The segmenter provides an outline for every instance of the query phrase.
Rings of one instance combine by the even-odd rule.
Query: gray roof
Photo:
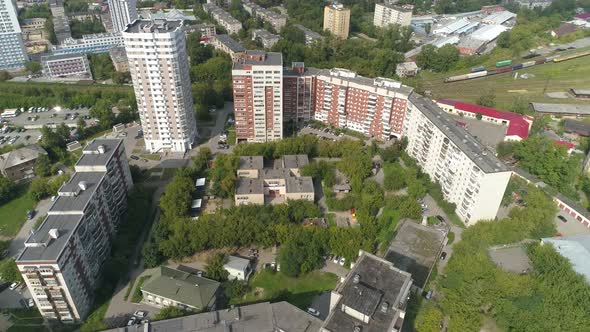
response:
[[[590,105],[572,104],[561,104],[539,103],[530,103],[531,107],[533,111],[541,113],[566,114],[571,114],[587,116],[590,115]]]
[[[167,19],[141,20],[137,19],[131,23],[127,25],[127,26],[124,32],[129,33],[169,33],[174,31],[182,27],[183,21],[176,19],[173,20]]]
[[[253,31],[253,35],[257,38],[265,39],[269,40],[273,39],[277,39],[277,41],[280,37],[279,35],[273,34],[268,31],[269,30],[261,29],[257,29]]]
[[[238,169],[256,169],[260,170],[262,169],[264,165],[264,161],[262,156],[243,156],[239,157],[239,162]]]
[[[285,155],[282,157],[283,161],[283,167],[290,169],[301,168],[309,164],[309,160],[307,155],[305,154],[299,154],[297,155]]]
[[[435,263],[442,249],[445,237],[445,234],[438,229],[431,227],[425,226],[409,220],[406,220],[398,227],[396,235],[386,253],[384,258],[392,263],[398,268],[411,274],[415,284],[420,288],[424,287],[431,270]]]
[[[382,78],[370,78],[359,75],[351,71],[337,68],[331,69],[323,69],[318,71],[317,76],[323,76],[330,77],[347,82],[354,83],[366,86],[371,89],[379,88],[398,93],[409,95],[413,90],[412,88],[404,85],[399,82],[390,79]]]
[[[162,266],[161,266],[141,288],[141,290],[155,295],[164,297],[193,307],[199,309],[206,309],[213,300],[220,285],[219,282],[182,271]]]
[[[244,53],[245,56],[261,56],[263,60],[259,61],[255,59],[252,59],[241,57],[233,63],[233,69],[243,69],[244,65],[267,65],[282,66],[283,62],[281,53],[273,52],[269,52],[253,50],[246,50]]]
[[[74,59],[80,58],[82,57],[87,59],[87,58],[86,54],[77,53],[73,53],[71,54],[66,54],[50,55],[42,56],[41,59],[42,62],[53,61],[57,60]]]
[[[543,238],[541,242],[552,244],[556,251],[562,256],[569,260],[575,272],[582,275],[586,279],[586,283],[590,284],[590,235],[573,235],[575,236],[548,238]]]
[[[305,176],[303,177],[290,177],[286,178],[286,193],[309,193],[314,191],[313,181],[311,177]]]
[[[25,242],[25,247],[23,251],[17,259],[17,263],[31,261],[48,261],[53,262],[57,260],[65,247],[69,239],[77,227],[83,219],[83,215],[48,215],[37,231],[30,235]],[[52,229],[58,229],[59,235],[57,239],[51,239],[48,232]]]
[[[331,332],[353,331],[356,326],[361,327],[361,332],[377,332],[388,331],[400,306],[405,307],[405,293],[411,285],[411,275],[395,267],[392,263],[371,254],[361,252],[360,256],[344,282],[340,284],[334,292],[342,295],[324,322],[323,328]],[[365,323],[342,311],[343,304],[364,313],[370,317],[369,322]],[[354,275],[359,275],[359,283],[354,282]],[[387,310],[383,313],[381,306],[387,304]]]
[[[272,179],[287,178],[291,176],[290,171],[287,169],[281,168],[273,169],[269,168],[265,168],[260,171],[259,176],[262,179]]]
[[[151,332],[222,332],[226,331],[247,332],[274,332],[278,331],[299,332],[315,332],[320,330],[321,320],[286,302],[280,302],[274,303],[264,302],[244,306],[193,315],[177,318],[151,322],[130,327],[107,330],[111,332],[141,332],[149,330]]]
[[[590,123],[580,121],[576,121],[571,119],[565,119],[564,124],[564,128],[566,132],[571,133],[576,133],[583,136],[590,136]]]
[[[122,144],[123,140],[119,139],[95,139],[89,143],[83,150],[83,154],[82,155],[76,164],[76,166],[93,166],[106,165],[111,159],[114,153],[118,146]],[[105,153],[99,153],[99,146],[103,146],[105,149]]]
[[[485,173],[492,173],[509,171],[508,167],[482,145],[481,143],[462,127],[456,125],[454,120],[433,101],[413,92],[409,97],[409,101],[420,110],[422,114],[442,132],[470,159]]]
[[[458,44],[457,47],[471,49],[476,51],[482,48],[487,42],[483,40],[478,39],[469,37],[465,37],[467,38],[462,38]]]
[[[32,144],[18,149],[13,150],[4,154],[0,155],[0,170],[4,170],[36,159],[42,154],[47,156],[47,152],[43,148],[36,144]]]
[[[60,212],[75,211],[80,212],[84,211],[88,203],[92,198],[106,174],[105,172],[76,172],[69,181],[64,184],[58,191],[59,195],[50,208],[49,212]],[[86,190],[81,190],[80,184],[85,182]]]
[[[236,195],[260,194],[264,194],[264,187],[262,179],[242,178],[238,178],[236,186]]]
[[[241,257],[235,256],[231,256],[231,254],[228,258],[227,262],[224,264],[224,268],[231,268],[237,270],[244,270],[250,265],[250,261],[247,259]]]
[[[242,44],[229,36],[230,35],[224,34],[219,34],[214,37],[219,41],[219,42],[227,47],[232,51],[235,52],[243,52],[246,50],[245,49]]]
[[[590,96],[590,89],[586,89],[572,88],[571,90],[575,95],[579,95]]]

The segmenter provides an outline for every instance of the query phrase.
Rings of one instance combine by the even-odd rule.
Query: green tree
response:
[[[20,282],[23,280],[14,259],[9,258],[0,261],[0,279],[9,282]]]
[[[76,129],[79,136],[79,138],[84,138],[86,133],[86,124],[85,120],[81,117],[79,117],[76,123]]]
[[[494,107],[495,105],[495,100],[496,96],[494,91],[493,89],[489,89],[479,96],[476,102],[477,105],[479,105],[487,107]]]
[[[41,64],[38,62],[34,61],[30,61],[25,64],[25,70],[27,71],[35,74],[41,72],[42,68]]]
[[[178,307],[174,306],[169,306],[161,309],[158,314],[154,316],[154,321],[170,319],[185,316],[191,314],[192,314],[192,312],[183,310]]]
[[[6,202],[7,201],[12,197],[13,183],[7,178],[2,175],[0,175],[0,203]]]
[[[11,79],[12,78],[10,74],[5,70],[0,70],[0,82],[3,82]]]
[[[52,165],[50,160],[48,156],[44,154],[41,154],[37,159],[35,162],[34,171],[35,175],[42,177],[49,176],[51,173],[51,169]]]
[[[432,302],[425,302],[421,307],[417,319],[415,323],[415,328],[417,332],[440,332],[440,324],[442,324],[444,318],[443,314],[440,309],[435,306]]]
[[[223,281],[227,280],[229,274],[227,270],[225,270],[224,265],[227,261],[227,256],[222,253],[217,253],[207,259],[207,264],[205,268],[205,274],[207,278],[219,281]]]

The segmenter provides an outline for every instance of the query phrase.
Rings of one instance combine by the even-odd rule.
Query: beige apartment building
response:
[[[323,29],[328,31],[334,35],[338,37],[343,39],[347,39],[349,34],[350,20],[350,9],[345,8],[342,4],[333,3],[324,7],[324,14]]]
[[[191,148],[197,134],[196,124],[189,71],[189,67],[185,36],[182,27],[182,20],[177,20],[156,19],[154,20],[136,20],[127,26],[123,34],[132,79],[145,141],[146,149],[152,152],[164,151],[179,152],[185,152]]]
[[[412,17],[413,5],[404,5],[400,6],[393,3],[395,1],[387,0],[383,3],[379,3],[375,5],[374,19],[373,24],[378,27],[384,28],[390,25],[397,24],[401,26],[409,26],[411,22]]]
[[[307,155],[286,155],[281,158],[272,162],[272,167],[264,167],[264,161],[262,156],[250,156],[240,157],[237,173],[238,179],[236,187],[235,200],[236,205],[276,203],[282,203],[289,200],[306,200],[313,201],[315,197],[313,182],[312,177],[300,176],[300,168],[308,164],[309,162]]]

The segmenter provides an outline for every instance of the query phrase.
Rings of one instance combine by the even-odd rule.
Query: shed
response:
[[[229,274],[227,279],[234,280],[234,279],[241,280],[248,280],[249,277],[252,271],[249,260],[241,257],[235,256],[229,256],[228,261],[224,264],[224,268]]]

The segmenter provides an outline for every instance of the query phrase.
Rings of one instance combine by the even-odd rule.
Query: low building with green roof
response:
[[[161,266],[141,288],[144,300],[147,303],[158,307],[175,306],[184,309],[189,309],[199,311],[214,310],[215,306],[220,284],[219,282],[189,273],[167,267]]]

